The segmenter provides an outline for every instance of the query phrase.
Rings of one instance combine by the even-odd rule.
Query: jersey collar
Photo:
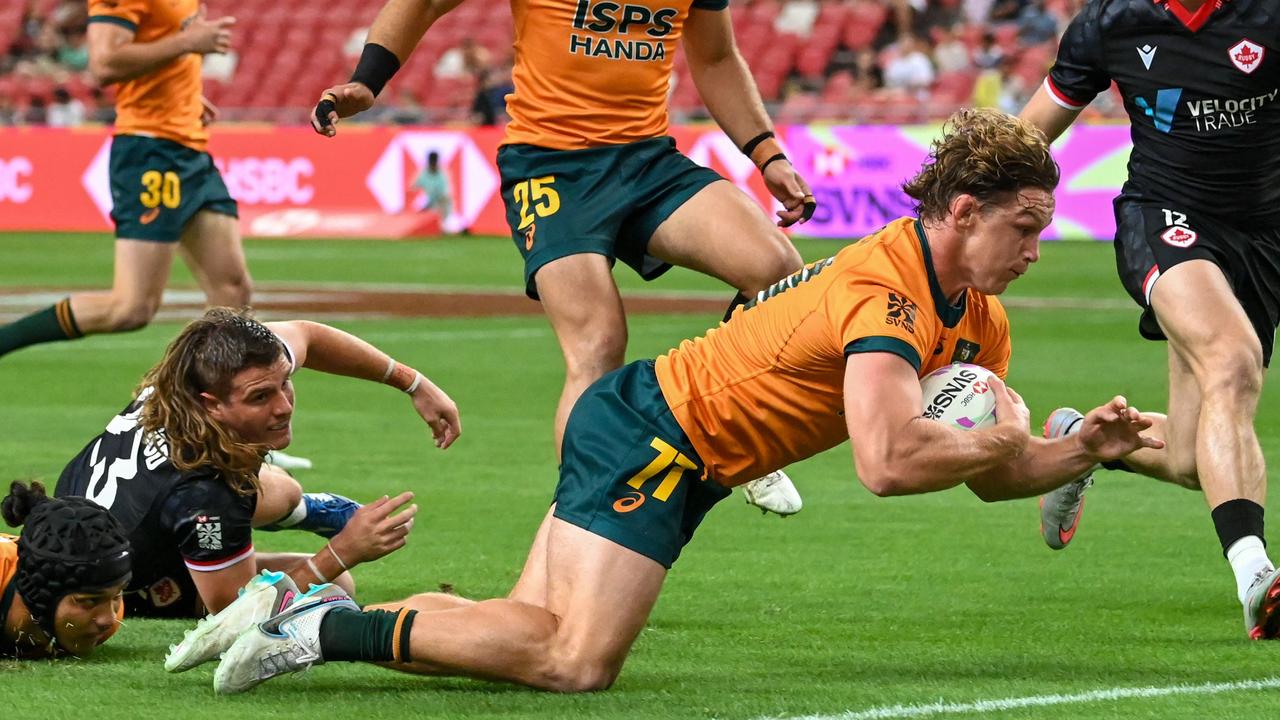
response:
[[[924,226],[920,220],[916,219],[914,224],[919,241],[928,278],[931,293],[936,312],[939,318],[947,328],[953,328],[958,325],[966,310],[968,293],[963,294],[957,305],[952,305],[943,292],[938,281],[932,260],[931,252]]]
[[[1194,13],[1190,11],[1177,0],[1154,0],[1155,4],[1165,6],[1190,32],[1196,32],[1206,24],[1212,13],[1223,5],[1224,0],[1206,0]]]

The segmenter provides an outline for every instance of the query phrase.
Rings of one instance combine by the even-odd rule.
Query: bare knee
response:
[[[578,337],[565,340],[562,344],[566,367],[566,374],[571,378],[594,380],[606,373],[621,366],[624,360],[627,341],[626,327],[615,329],[602,328],[594,330],[589,329],[580,333]]]
[[[1196,376],[1204,403],[1209,404],[1216,400],[1237,404],[1241,403],[1254,404],[1261,392],[1263,380],[1263,364],[1261,347],[1256,343],[1235,343],[1211,354],[1196,370]]]
[[[547,668],[541,685],[546,689],[556,692],[569,693],[581,693],[602,691],[611,687],[616,679],[620,669],[598,660],[590,660],[577,656],[570,655],[554,659]]]
[[[251,302],[253,289],[251,276],[246,272],[234,277],[223,280],[212,290],[208,299],[211,305],[216,305],[232,307],[241,307],[248,306]]]
[[[160,297],[135,300],[119,301],[114,302],[108,314],[107,321],[107,332],[126,332],[140,329],[148,325],[158,311],[160,303]]]
[[[738,289],[746,295],[753,295],[769,287],[783,278],[800,270],[804,263],[798,251],[779,231],[774,229],[778,237],[758,248],[750,249],[754,262],[748,273],[742,280]]]

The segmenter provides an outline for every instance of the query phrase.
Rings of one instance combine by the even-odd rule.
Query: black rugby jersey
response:
[[[148,388],[128,406],[64,468],[55,491],[56,497],[84,496],[109,509],[113,516],[124,526],[134,550],[133,576],[126,591],[132,598],[141,595],[153,608],[192,608],[198,599],[188,571],[214,571],[233,565],[253,555],[251,532],[256,496],[242,496],[234,492],[212,467],[180,472],[170,461],[168,444],[163,435],[147,436],[138,423],[143,400],[154,390]]]
[[[1051,97],[1063,107],[1080,110],[1115,80],[1131,122],[1133,146],[1124,193],[1139,200],[1163,202],[1254,225],[1280,226],[1280,0],[1210,0],[1193,14],[1175,0],[1091,0],[1069,26],[1060,43],[1057,60],[1044,84]]]

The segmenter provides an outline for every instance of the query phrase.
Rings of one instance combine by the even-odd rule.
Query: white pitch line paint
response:
[[[939,702],[926,704],[892,705],[834,714],[765,718],[760,720],[894,720],[902,718],[924,718],[944,715],[967,714],[981,714],[1031,708],[1131,699],[1142,699],[1194,695],[1212,695],[1235,692],[1280,689],[1280,676],[1255,680],[1212,683],[1102,689],[1079,693],[1017,697],[960,703]]]

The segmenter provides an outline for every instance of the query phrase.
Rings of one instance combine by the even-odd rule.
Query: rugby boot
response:
[[[1250,639],[1274,639],[1280,636],[1280,569],[1269,569],[1258,573],[1245,596],[1244,609],[1245,629]]]
[[[275,615],[244,630],[223,656],[214,676],[214,689],[217,694],[234,694],[244,692],[279,674],[298,672],[324,662],[320,648],[319,631],[323,617],[334,608],[343,607],[359,611],[358,605],[337,585],[327,584],[313,589],[306,599],[300,598]]]
[[[311,460],[303,457],[290,455],[280,450],[272,450],[265,455],[264,462],[278,467],[286,471],[301,470],[309,470],[314,466]]]
[[[745,484],[742,489],[747,502],[759,508],[765,513],[772,512],[782,517],[786,517],[800,512],[803,504],[800,495],[788,475],[783,470],[777,470]]]
[[[1071,541],[1078,527],[1084,506],[1084,493],[1093,483],[1093,472],[1096,467],[1080,477],[1042,496],[1039,503],[1041,532],[1044,540],[1051,549],[1058,550],[1065,548]],[[1085,417],[1072,408],[1060,408],[1052,412],[1044,424],[1044,438],[1051,439],[1064,437],[1078,432]]]
[[[332,538],[344,529],[351,516],[361,507],[360,503],[340,495],[325,493],[306,493],[302,496],[306,507],[306,515],[293,528],[310,531],[325,538]]]
[[[171,672],[183,672],[215,658],[231,646],[242,631],[277,614],[302,594],[286,573],[263,571],[239,590],[237,599],[221,611],[199,621],[194,629],[186,632],[182,641],[176,645],[171,646],[165,660],[165,670]]]

